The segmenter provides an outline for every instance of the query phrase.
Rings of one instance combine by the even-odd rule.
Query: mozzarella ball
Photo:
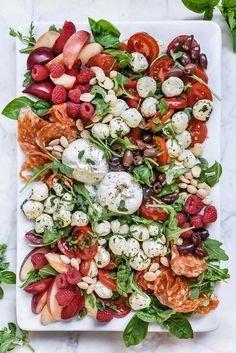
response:
[[[44,204],[44,213],[52,214],[56,211],[58,207],[60,202],[60,198],[54,195],[49,196],[45,201]]]
[[[118,99],[115,105],[113,107],[112,105],[111,114],[115,117],[120,117],[123,112],[130,107],[128,105],[124,100],[120,99]]]
[[[103,299],[107,299],[111,298],[113,294],[112,290],[107,287],[104,285],[103,285],[101,281],[97,281],[94,289],[95,292],[98,296],[99,297]]]
[[[128,108],[124,113],[123,112],[121,116],[129,127],[134,128],[138,127],[140,122],[142,121],[142,116],[136,108]]]
[[[111,226],[109,221],[106,220],[100,223],[95,224],[93,228],[94,232],[99,236],[103,237],[109,234],[110,234],[111,230]]]
[[[129,233],[129,226],[127,224],[123,224],[122,226],[121,224],[117,233],[120,234],[124,235]]]
[[[150,266],[151,261],[142,250],[139,250],[138,254],[129,260],[129,263],[131,267],[135,270],[140,271],[144,270]]]
[[[131,225],[130,228],[130,232],[134,238],[140,241],[143,241],[149,238],[149,233],[147,227],[145,225],[139,224],[141,225]]]
[[[60,208],[68,211],[73,211],[74,207],[74,203],[73,196],[70,192],[67,192],[62,196],[60,204]]]
[[[136,212],[139,208],[142,202],[143,194],[141,186],[134,180],[133,176],[126,172],[108,172],[98,187],[96,198],[97,196],[97,200],[102,207],[107,207],[109,211],[114,212],[118,214],[132,214]]]
[[[132,68],[133,71],[138,73],[139,72],[145,71],[148,67],[149,66],[148,62],[146,58],[143,54],[137,52],[133,52],[132,54],[131,52],[132,58],[132,60],[130,64]]]
[[[186,130],[181,133],[182,134],[176,135],[176,138],[180,146],[181,146],[185,149],[189,147],[191,143],[191,137],[190,133]]]
[[[48,187],[45,183],[41,182],[38,182],[34,184],[32,188],[30,199],[36,201],[44,201],[48,196]]]
[[[96,277],[98,274],[98,268],[95,261],[93,260],[92,259],[89,269],[88,276],[92,278]]]
[[[144,293],[142,294],[138,293],[134,292],[136,293],[132,293],[129,298],[129,303],[132,309],[136,311],[138,310],[142,310],[143,309],[148,308],[151,302],[151,298],[146,294]]]
[[[152,258],[160,255],[162,251],[163,247],[163,243],[162,245],[158,240],[148,239],[150,240],[147,240],[142,243],[142,247],[144,252],[147,256],[148,258]]]
[[[71,226],[84,226],[88,225],[89,221],[88,215],[85,213],[81,211],[75,211],[72,215]]]
[[[128,238],[126,242],[126,246],[124,250],[124,254],[128,257],[133,257],[138,254],[139,250],[140,250],[140,246],[138,241],[137,240],[133,238]]]
[[[114,118],[110,121],[109,126],[110,134],[112,138],[122,137],[126,135],[130,132],[130,128],[129,127],[124,120],[120,117],[115,117],[117,118]]]
[[[35,231],[38,233],[42,233],[46,230],[44,229],[49,229],[53,227],[53,220],[51,216],[47,214],[42,213],[39,217],[36,218],[35,223]]]
[[[172,139],[168,139],[166,142],[167,150],[168,148],[168,153],[170,158],[177,158],[181,153],[183,149],[178,143],[177,141]]]
[[[189,121],[188,115],[184,112],[183,111],[179,111],[172,116],[171,120],[171,124],[173,129],[176,134],[180,134],[184,131],[185,131],[188,125],[188,121]]]
[[[193,107],[192,113],[195,118],[199,120],[204,121],[208,119],[213,109],[213,104],[211,100],[205,99],[203,99],[196,102]]]
[[[154,224],[149,224],[151,225],[147,225],[148,231],[150,236],[157,236],[159,233],[159,228],[158,226]]]
[[[53,214],[53,220],[59,223],[60,227],[64,228],[64,227],[68,226],[71,222],[71,212],[63,209],[61,209],[57,211]]]
[[[173,97],[177,96],[181,94],[184,88],[184,83],[180,78],[176,77],[170,77],[162,83],[162,90],[163,94],[167,97]]]
[[[63,196],[64,192],[64,190],[62,184],[59,180],[55,179],[53,181],[52,187],[55,192],[56,195],[60,197]]]
[[[113,220],[112,220],[110,224],[111,224],[111,231],[114,233],[118,233],[119,231],[120,225],[120,221],[117,219]]]
[[[105,175],[108,171],[108,163],[104,155],[104,151],[96,145],[92,143],[87,139],[80,138],[69,144],[69,145],[64,151],[62,155],[62,163],[69,167],[73,169],[72,175],[75,180],[88,184],[93,184],[97,183],[102,180]]]
[[[197,161],[195,157],[191,151],[190,150],[186,150],[184,151],[185,153],[185,158],[183,162],[184,167],[189,168],[191,168],[195,166],[197,162]]]
[[[109,247],[113,254],[118,255],[123,255],[121,254],[125,251],[126,245],[126,240],[123,236],[116,234],[118,235],[113,235],[109,240]]]
[[[98,268],[102,268],[108,265],[110,261],[110,253],[102,246],[98,246],[98,249],[97,254],[96,254],[94,259]]]
[[[102,140],[108,138],[110,134],[109,126],[107,124],[103,123],[98,123],[94,124],[91,130],[93,136],[94,136],[101,139]]]
[[[140,97],[144,98],[148,97],[149,94],[153,94],[156,92],[157,84],[156,86],[156,81],[152,78],[148,76],[146,76],[140,78],[137,83],[137,90]]]
[[[141,109],[142,115],[148,118],[154,116],[157,112],[157,100],[153,97],[149,97],[145,99],[141,105]]]
[[[44,210],[43,204],[37,201],[33,201],[29,200],[29,201],[24,202],[22,206],[22,210],[27,218],[30,220],[32,219],[36,219],[38,217],[43,213],[43,208]]]
[[[101,237],[101,238],[98,239],[98,244],[102,246],[105,246],[107,244],[107,240],[106,239]]]

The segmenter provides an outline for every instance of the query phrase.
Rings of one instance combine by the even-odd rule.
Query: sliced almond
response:
[[[103,118],[102,123],[106,123],[110,122],[113,118],[113,115],[110,113],[109,113]]]
[[[83,130],[80,135],[82,138],[89,138],[90,136],[90,132],[87,130]]]
[[[84,276],[83,278],[82,276],[82,280],[87,283],[90,284],[94,283],[93,282],[93,279],[92,278],[88,276]]]
[[[159,269],[159,264],[158,263],[154,263],[150,266],[149,270],[150,272],[154,272]]]
[[[159,258],[161,259],[160,260],[161,264],[167,267],[169,267],[169,261],[167,257],[163,256]]]
[[[73,258],[72,258],[70,263],[72,264],[70,265],[78,271],[79,269],[79,265],[77,259]]]
[[[84,129],[83,121],[81,119],[77,119],[76,122],[76,126],[79,131],[83,131]]]
[[[149,282],[156,281],[154,280],[158,277],[157,276],[155,272],[149,272],[151,271],[147,272],[146,272],[143,277],[146,281],[151,281]]]
[[[65,136],[61,136],[60,141],[61,146],[65,148],[67,148],[69,144],[69,143],[66,137]]]
[[[55,139],[49,142],[49,146],[54,146],[59,144],[60,140],[59,139]]]
[[[51,152],[52,156],[53,156],[58,159],[61,160],[62,156],[62,154],[60,152],[52,150],[54,151]]]
[[[87,290],[89,286],[88,283],[84,282],[79,282],[77,285],[79,288]]]
[[[65,150],[64,149],[63,147],[59,145],[55,145],[54,147],[53,145],[53,150],[58,152],[62,152],[61,153]]]
[[[66,264],[70,264],[70,258],[68,258],[68,257],[64,255],[60,255],[60,258],[62,262]]]

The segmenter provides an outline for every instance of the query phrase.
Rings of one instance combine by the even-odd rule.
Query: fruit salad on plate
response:
[[[32,312],[39,315],[42,325],[52,324],[56,321],[82,318],[88,315],[102,325],[134,313],[123,334],[126,346],[140,343],[145,337],[150,322],[161,325],[177,338],[192,338],[193,332],[188,319],[193,315],[204,315],[215,309],[219,303],[213,291],[216,284],[229,278],[228,270],[217,263],[228,258],[219,241],[211,238],[208,226],[217,220],[217,210],[211,200],[211,190],[219,180],[222,167],[217,161],[211,166],[203,156],[204,142],[208,135],[207,122],[211,118],[214,102],[218,97],[209,87],[206,71],[208,63],[206,54],[202,53],[197,38],[190,34],[179,34],[166,46],[147,32],[137,32],[124,41],[118,29],[106,20],[89,20],[90,32],[76,28],[72,22],[66,21],[62,28],[51,27],[36,40],[31,23],[28,37],[11,29],[10,33],[28,46],[20,51],[28,54],[23,93],[29,94],[16,98],[5,107],[2,114],[18,121],[18,143],[26,158],[20,170],[20,177],[28,191],[26,199],[20,207],[24,215],[30,222],[25,238],[31,250],[24,260],[20,272],[21,287],[27,296],[32,295]]]

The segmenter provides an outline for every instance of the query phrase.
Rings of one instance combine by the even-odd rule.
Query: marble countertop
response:
[[[21,23],[33,20],[54,22],[66,19],[78,21],[86,20],[88,15],[95,18],[105,18],[111,20],[172,20],[195,19],[200,17],[184,8],[180,0],[115,0],[7,0],[1,5],[0,20],[1,53],[0,58],[0,111],[15,95],[15,47],[14,40],[8,36],[8,26],[16,28]],[[236,289],[235,283],[236,271],[236,263],[229,262],[231,281],[223,287],[221,297],[221,322],[217,330],[207,333],[196,334],[194,340],[188,341],[179,341],[167,334],[149,334],[145,342],[137,347],[126,349],[122,341],[120,333],[72,333],[32,333],[31,342],[37,353],[45,353],[48,348],[51,352],[84,353],[98,351],[105,353],[116,351],[120,353],[128,352],[157,352],[194,353],[201,351],[205,353],[235,353],[236,341],[236,316],[234,312]],[[223,172],[221,184],[222,195],[221,202],[221,233],[225,248],[233,260],[236,244],[235,224],[236,220],[235,202],[236,186],[233,179],[236,174],[236,151],[235,140],[236,126],[234,120],[236,115],[235,98],[236,67],[235,65],[236,55],[232,52],[230,35],[227,28],[220,15],[216,14],[215,21],[221,26],[223,35],[222,80],[222,109],[221,160],[223,167]],[[8,259],[11,263],[11,269],[15,269],[16,247],[16,168],[15,163],[16,149],[15,122],[2,119],[0,123],[0,136],[1,146],[0,163],[1,167],[0,180],[0,243],[4,242],[8,243]],[[7,287],[5,291],[5,300],[0,302],[0,328],[9,321],[15,321],[15,289]],[[20,352],[28,352],[23,347]]]

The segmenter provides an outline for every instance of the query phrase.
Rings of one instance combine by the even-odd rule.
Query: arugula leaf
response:
[[[125,151],[127,149],[132,150],[138,150],[138,149],[137,145],[132,144],[129,139],[128,137],[118,138],[120,137],[113,139],[111,144],[117,143],[121,145]]]
[[[124,85],[129,82],[130,82],[130,79],[128,78],[124,75],[119,72],[117,72],[117,76],[113,79],[114,83],[114,91],[117,92],[118,92],[119,87],[120,88],[122,93],[125,93],[127,97],[133,98],[132,97],[134,96],[129,95],[129,93],[125,90]]]
[[[174,61],[175,61],[182,57],[183,51],[175,51],[177,52],[171,51],[171,55]]]
[[[172,184],[173,180],[178,177],[184,174],[189,171],[189,169],[184,167],[175,167],[170,166],[166,172],[165,170],[166,176],[166,182],[168,185]]]
[[[166,185],[162,188],[161,192],[156,195],[159,197],[163,196],[168,195],[175,192],[179,189],[178,184],[169,184],[171,185]]]
[[[115,49],[107,49],[103,52],[112,55],[116,58],[119,64],[119,66],[121,69],[127,66],[131,63],[132,59],[132,55],[129,53],[128,52]]]
[[[105,90],[106,89],[104,89],[98,85],[93,85],[90,91],[91,94],[96,94],[94,95],[98,94],[101,95],[103,99],[104,99],[107,94]]]
[[[59,273],[53,269],[48,263],[47,265],[46,265],[40,269],[38,273],[41,278],[44,279],[50,277],[55,276]]]
[[[57,28],[54,24],[50,26],[48,30],[49,31],[54,31],[60,33],[62,32],[62,28]]]
[[[0,353],[5,353],[9,351],[11,351],[17,347],[20,347],[25,346],[30,350],[33,352],[35,351],[33,347],[30,345],[29,338],[29,333],[25,331],[19,330],[21,332],[17,333],[17,328],[15,324],[10,322],[11,323],[8,323],[7,327],[3,327],[0,331]]]
[[[104,102],[103,98],[96,97],[90,102],[95,105],[96,109],[94,114],[97,116],[103,117],[109,113],[110,113],[111,109],[111,106],[109,102],[108,103]]]
[[[89,139],[90,141],[94,143],[104,151],[105,158],[108,160],[113,156],[111,155],[119,156],[120,158],[120,155],[111,149],[108,145],[107,140],[103,141],[99,138],[94,136],[90,136]]]
[[[113,25],[109,22],[103,19],[101,19],[98,21],[93,20],[92,18],[88,18],[89,24],[93,35],[96,41],[104,47],[107,48],[118,48],[120,44],[119,37],[120,37],[120,33],[118,29]]]
[[[150,186],[151,186],[150,179],[153,174],[152,170],[148,167],[144,165],[140,165],[140,166],[134,168],[133,171],[133,175],[136,182]]]
[[[199,13],[203,13],[204,11],[204,19],[207,20],[211,20],[213,16],[213,12],[215,7],[219,2],[219,0],[182,0],[183,4],[189,9],[194,12]]]
[[[176,317],[171,317],[163,323],[164,327],[174,336],[180,339],[186,339],[193,338],[193,331],[191,326],[189,322],[186,318]]]
[[[213,239],[206,239],[204,242],[204,244],[208,252],[208,261],[213,261],[211,262],[218,261],[227,261],[229,258],[223,249],[221,249],[222,244],[220,241]]]
[[[210,167],[206,168],[206,164],[203,169],[198,180],[200,183],[205,182],[211,187],[212,187],[218,183],[221,175],[222,173],[222,167],[220,163],[216,162]]]
[[[123,333],[123,339],[126,346],[127,347],[138,344],[144,340],[147,334],[148,328],[148,322],[145,322],[140,319],[139,319],[137,315],[134,315],[129,322],[126,327]]]
[[[13,37],[17,37],[23,44],[27,45],[26,48],[20,50],[19,52],[28,54],[31,53],[34,48],[36,41],[34,35],[34,29],[33,20],[30,24],[28,37],[23,35],[23,34],[18,31],[16,31],[12,28],[9,28],[9,35]]]
[[[24,80],[22,85],[23,87],[27,87],[29,84],[33,82],[33,78],[32,77],[31,72],[29,69],[24,75]]]
[[[185,200],[181,197],[180,197],[172,203],[172,207],[174,208],[176,212],[182,212],[184,208],[185,202]]]

